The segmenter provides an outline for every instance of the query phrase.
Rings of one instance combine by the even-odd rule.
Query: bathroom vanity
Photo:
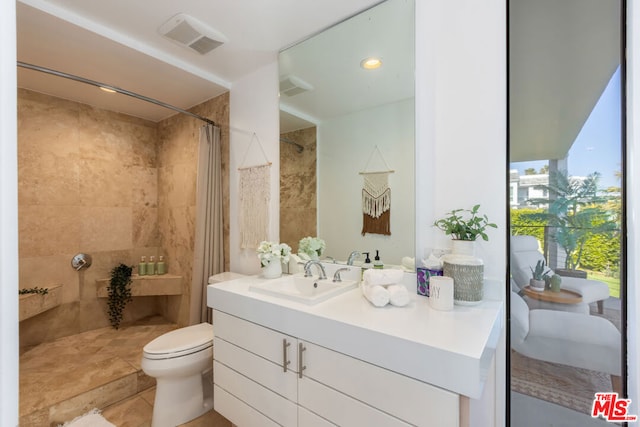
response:
[[[209,286],[207,301],[213,312],[214,334],[214,408],[237,426],[361,426],[377,425],[392,426],[467,426],[470,421],[470,402],[483,398],[484,384],[491,381],[495,351],[502,327],[503,305],[498,301],[486,301],[474,307],[455,306],[451,312],[439,312],[429,307],[427,298],[415,295],[408,306],[376,308],[363,298],[359,289],[354,289],[312,306],[251,290],[269,281],[256,276],[250,276]]]

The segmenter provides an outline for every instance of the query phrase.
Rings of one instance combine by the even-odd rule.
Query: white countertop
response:
[[[455,305],[452,311],[444,312],[431,309],[427,298],[413,293],[411,303],[404,307],[387,306],[377,309],[363,297],[358,288],[312,306],[250,291],[249,286],[269,280],[254,276],[245,277],[208,286],[207,301],[209,307],[351,356],[471,398],[479,398],[503,325],[503,303],[499,301],[485,301],[473,307]]]

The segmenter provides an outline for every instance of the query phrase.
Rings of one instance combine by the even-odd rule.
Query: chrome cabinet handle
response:
[[[284,338],[282,343],[283,353],[283,371],[287,373],[287,366],[291,363],[287,358],[287,349],[291,344],[285,339]]]
[[[306,368],[306,366],[303,366],[303,353],[306,349],[303,344],[304,343],[299,343],[298,356],[298,374],[299,378],[303,378],[303,372]]]

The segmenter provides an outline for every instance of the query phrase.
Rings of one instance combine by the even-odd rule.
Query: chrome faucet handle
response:
[[[350,268],[346,268],[339,268],[334,274],[333,278],[333,282],[340,282],[342,281],[340,273],[344,271],[350,271]]]
[[[319,271],[319,275],[318,279],[323,280],[327,279],[326,274],[324,267],[319,261],[315,260],[309,260],[311,261],[307,261],[304,267],[305,274],[304,277],[310,277],[312,276],[311,271],[311,265],[316,265]]]
[[[347,265],[353,265],[355,259],[361,256],[362,254],[358,251],[352,251],[349,255],[347,261]]]

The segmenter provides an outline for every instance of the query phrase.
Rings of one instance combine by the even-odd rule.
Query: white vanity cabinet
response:
[[[402,426],[417,425],[446,427],[459,425],[459,395],[332,350],[219,311],[214,309],[214,384],[214,408],[240,427],[281,425],[286,426],[322,427],[333,426]]]

